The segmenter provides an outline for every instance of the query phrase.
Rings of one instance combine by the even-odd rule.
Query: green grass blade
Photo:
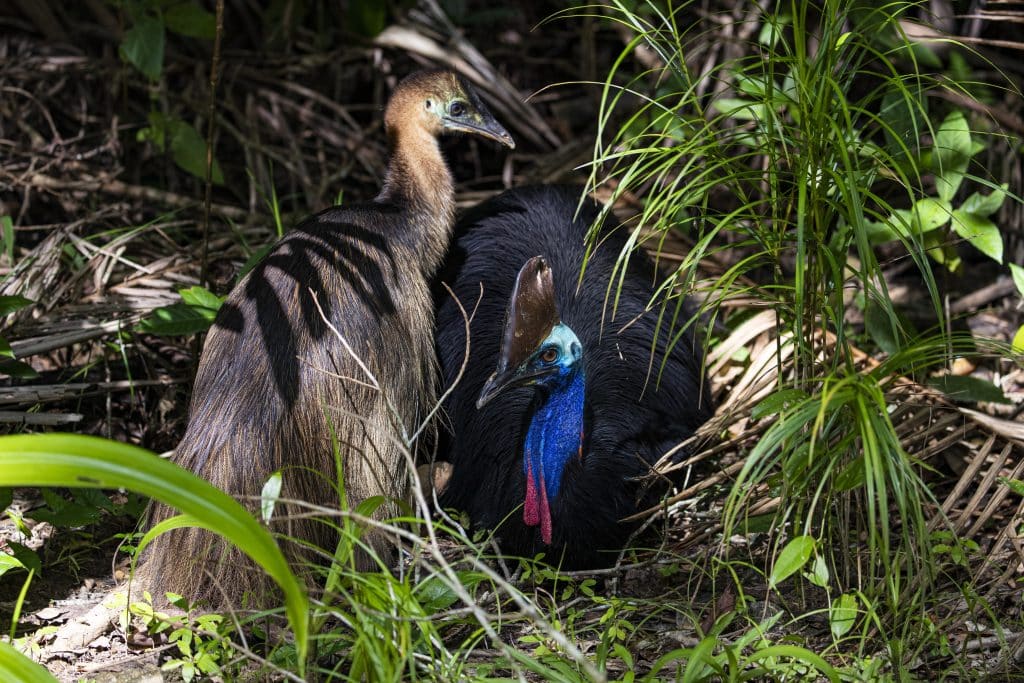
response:
[[[57,680],[42,666],[32,661],[9,644],[0,641],[0,680],[7,681],[16,681],[20,683],[52,683]]]
[[[285,596],[287,615],[295,636],[300,662],[304,662],[308,649],[308,598],[270,533],[233,498],[194,475],[142,448],[93,436],[53,433],[0,436],[0,486],[59,486],[77,488],[124,488],[150,496],[195,518],[202,527],[216,531],[252,558],[280,585]]]

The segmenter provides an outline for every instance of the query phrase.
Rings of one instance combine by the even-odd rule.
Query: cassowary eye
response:
[[[465,104],[460,101],[453,101],[449,106],[449,114],[454,117],[460,117],[465,114],[466,108]]]
[[[543,362],[547,363],[551,363],[555,362],[558,358],[559,354],[556,348],[552,347],[548,347],[542,351],[540,358]]]

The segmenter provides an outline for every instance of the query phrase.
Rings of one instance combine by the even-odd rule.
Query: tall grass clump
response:
[[[832,588],[852,596],[885,640],[904,640],[923,619],[924,599],[935,572],[926,511],[933,499],[921,478],[921,465],[904,450],[892,422],[888,389],[896,374],[915,375],[946,360],[957,340],[946,336],[936,265],[950,252],[942,235],[963,234],[954,201],[963,179],[979,181],[994,192],[973,195],[977,202],[1002,202],[995,183],[967,175],[973,140],[962,112],[930,110],[929,91],[959,86],[922,65],[922,46],[909,42],[900,23],[916,5],[900,2],[881,4],[829,0],[823,3],[780,2],[762,11],[750,3],[738,22],[731,8],[705,21],[693,3],[615,2],[573,11],[599,14],[636,37],[623,50],[604,82],[590,185],[613,187],[613,200],[627,193],[643,198],[643,208],[634,225],[634,243],[660,253],[662,241],[672,232],[683,233],[692,245],[654,302],[663,323],[678,332],[694,322],[677,293],[694,289],[698,263],[729,251],[728,266],[703,293],[705,321],[718,322],[723,301],[742,295],[774,310],[777,321],[778,390],[754,409],[753,418],[775,421],[744,463],[724,507],[724,538],[744,531],[749,501],[767,491],[781,498],[772,525],[779,548],[787,535],[816,538],[815,552],[829,560]],[[917,271],[936,323],[931,333],[917,334],[893,307],[875,250],[878,243],[898,241]],[[866,343],[890,354],[887,362],[871,371],[858,364],[854,346]],[[867,332],[846,322],[851,298],[863,309]]]

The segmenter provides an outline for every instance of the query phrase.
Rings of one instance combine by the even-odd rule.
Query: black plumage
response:
[[[632,253],[614,312],[608,284],[616,261],[627,245],[628,232],[604,227],[600,244],[591,255],[580,287],[578,279],[585,253],[585,236],[600,208],[588,199],[576,216],[581,190],[575,187],[539,186],[514,189],[470,210],[457,224],[454,244],[438,279],[447,283],[468,312],[477,307],[470,326],[470,354],[464,375],[444,404],[450,428],[446,449],[453,471],[441,498],[442,505],[468,511],[474,526],[495,529],[503,552],[527,557],[544,551],[549,562],[568,568],[598,567],[612,562],[636,526],[619,521],[656,499],[663,490],[642,488],[638,481],[661,455],[688,437],[711,415],[711,405],[702,372],[702,354],[689,333],[670,346],[670,330],[660,329],[652,349],[659,311],[647,309],[660,276],[646,255]],[[562,320],[580,340],[586,379],[582,457],[569,459],[563,472],[560,491],[551,505],[551,544],[544,544],[540,527],[525,525],[521,510],[525,496],[524,438],[543,389],[537,386],[509,387],[476,408],[483,387],[497,364],[507,307],[520,267],[537,254],[543,256],[553,272],[555,293]],[[453,384],[464,361],[465,322],[451,296],[438,286],[437,343],[445,387]]]

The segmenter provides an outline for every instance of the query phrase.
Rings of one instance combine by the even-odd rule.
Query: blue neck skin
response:
[[[550,504],[557,499],[565,466],[571,457],[582,458],[584,419],[585,381],[579,350],[579,343],[572,332],[565,327],[575,344],[574,352],[565,353],[556,373],[539,382],[545,395],[531,420],[524,445],[524,473],[526,477],[526,497],[524,505],[524,522],[529,526],[540,526],[543,541],[550,545],[552,526]]]

